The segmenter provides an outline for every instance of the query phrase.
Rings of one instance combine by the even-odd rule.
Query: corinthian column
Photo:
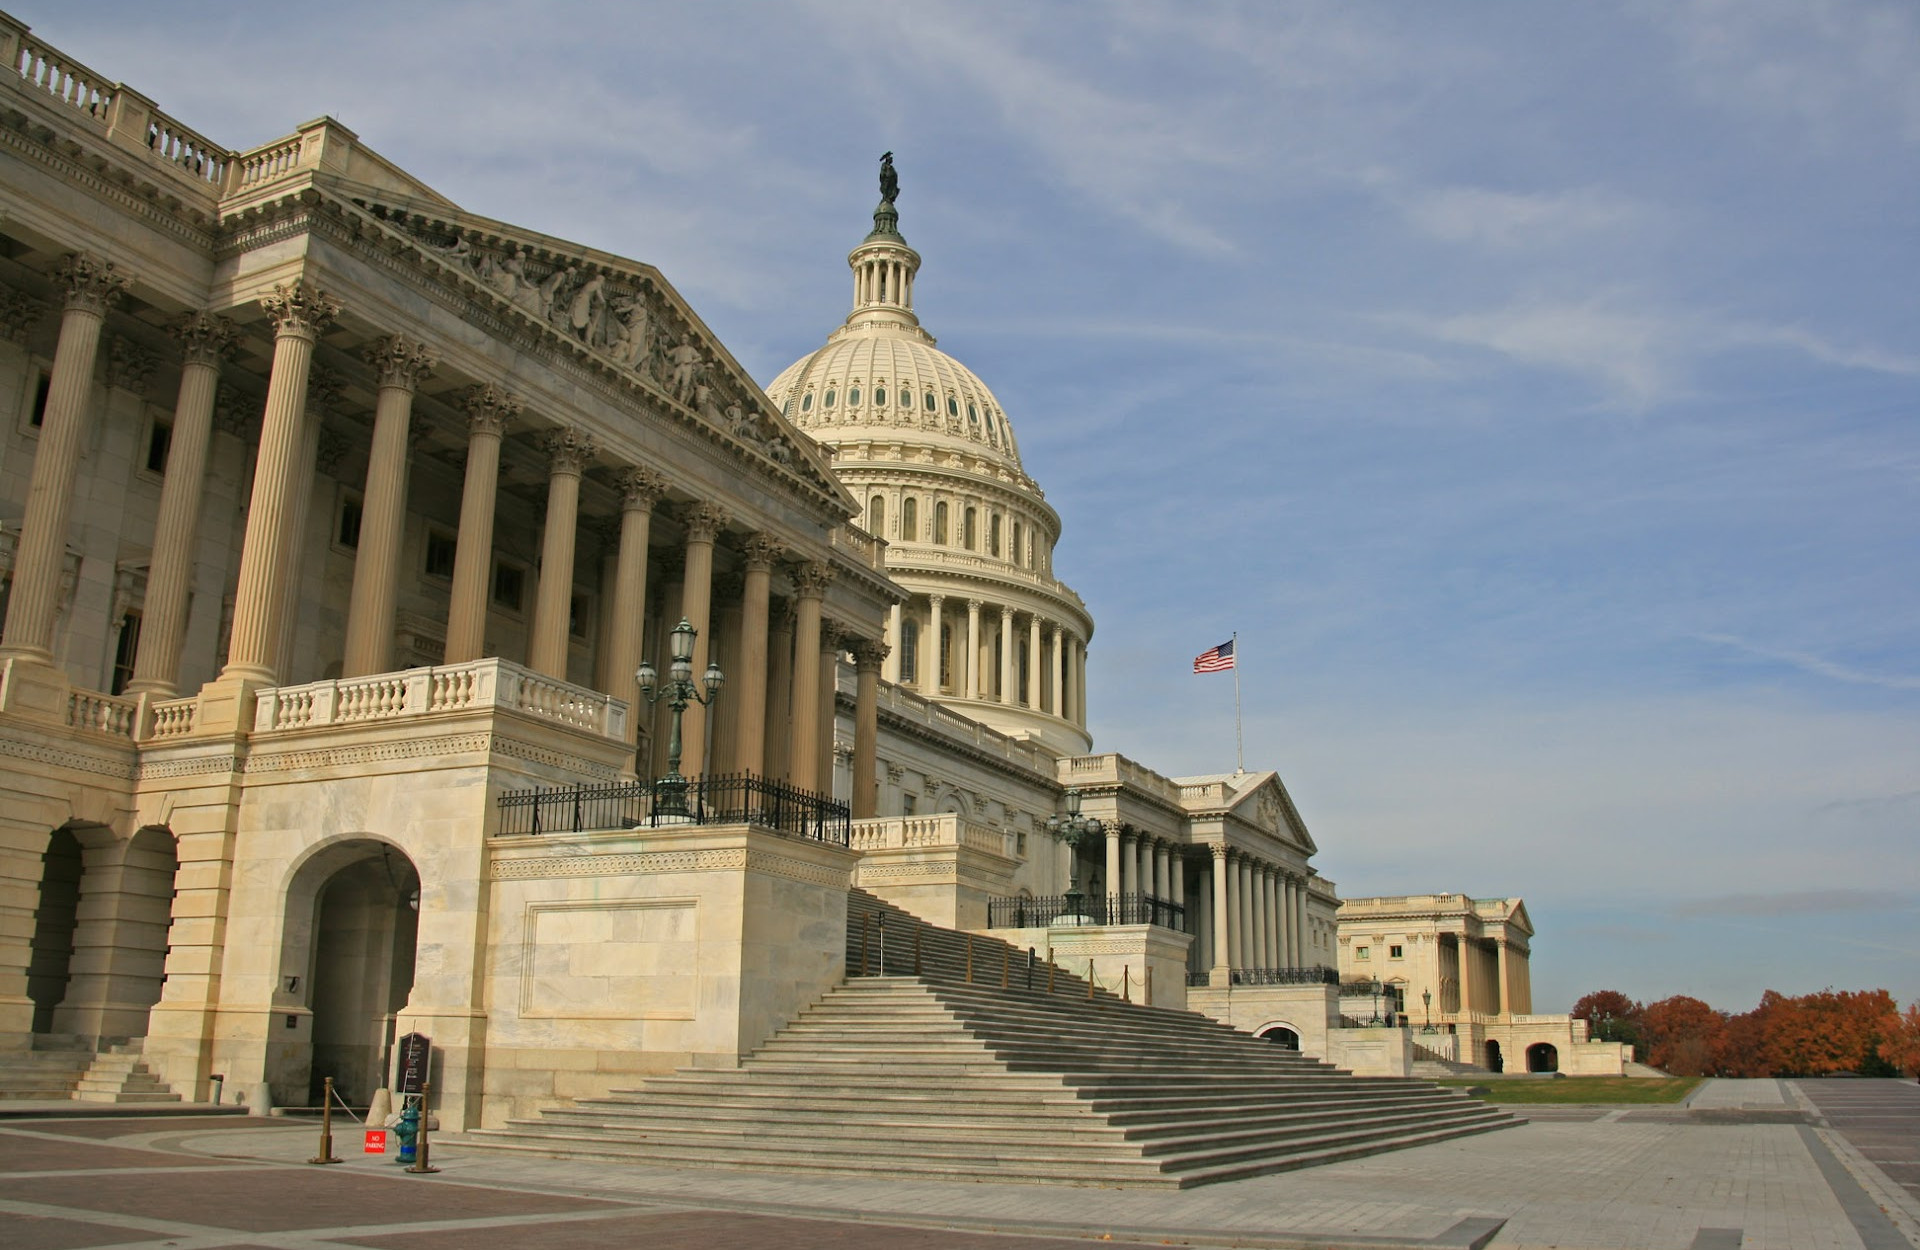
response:
[[[1214,988],[1230,985],[1231,935],[1230,898],[1230,867],[1227,857],[1227,848],[1222,844],[1212,844],[1208,847],[1212,864],[1211,919],[1212,923],[1210,983]]]
[[[967,602],[968,613],[967,622],[967,649],[965,659],[965,696],[972,701],[980,697],[980,632],[982,600],[970,598]]]
[[[1054,623],[1051,628],[1050,689],[1052,714],[1062,719],[1067,719],[1063,698],[1063,659],[1064,633],[1060,624]]]
[[[1042,670],[1041,661],[1041,646],[1042,632],[1041,621],[1037,615],[1029,614],[1028,659],[1026,689],[1027,705],[1036,712],[1041,709]]]
[[[731,518],[717,505],[703,502],[692,506],[685,512],[686,537],[682,613],[697,631],[692,661],[694,680],[699,682],[707,666],[712,640],[711,598],[714,542]],[[707,709],[695,701],[686,708],[683,723],[683,775],[694,778],[705,772]]]
[[[528,665],[538,673],[566,681],[580,478],[584,468],[598,451],[590,435],[568,428],[549,431],[541,441],[550,465],[549,493],[543,535],[542,558]]]
[[[833,570],[824,564],[809,562],[798,567],[793,574],[797,597],[791,691],[788,766],[788,781],[807,790],[816,786],[821,748],[819,742],[820,692],[817,657],[821,647],[821,608],[825,592],[833,577]]]
[[[1000,639],[1001,643],[1000,684],[999,702],[1006,706],[1016,703],[1014,653],[1015,644],[1013,626],[1014,613],[1011,607],[1003,606],[1001,610]]]
[[[377,342],[366,352],[379,377],[373,433],[363,495],[362,521],[355,561],[342,670],[347,677],[385,672],[391,669],[400,549],[403,540],[408,478],[411,407],[418,382],[428,376],[436,361],[421,344],[395,335]]]
[[[85,438],[95,362],[106,309],[128,283],[112,264],[74,253],[63,260],[53,275],[66,289],[65,305],[16,555],[4,636],[5,652],[50,665],[75,474]]]
[[[934,594],[929,596],[930,616],[929,635],[923,650],[926,657],[927,675],[922,684],[921,693],[930,697],[942,694],[941,675],[946,656],[942,639],[943,629],[942,618],[944,595]]]
[[[782,552],[779,544],[767,534],[751,534],[742,545],[744,568],[738,672],[728,686],[739,710],[733,766],[742,771],[762,775],[766,773],[765,754],[767,709],[769,608],[772,567]]]
[[[319,335],[340,312],[338,302],[302,279],[277,288],[260,302],[276,328],[274,353],[242,549],[229,644],[229,658],[221,677],[271,684],[279,654],[287,570],[295,566],[293,527],[299,513],[303,483],[298,478],[305,459],[305,408],[313,349]]]
[[[877,816],[877,694],[881,668],[888,650],[884,644],[859,639],[852,644],[857,678],[855,702],[853,772],[851,791],[852,816],[857,819]]]
[[[618,479],[622,497],[619,546],[614,582],[608,666],[610,693],[628,703],[631,710],[626,720],[626,741],[637,743],[642,704],[634,676],[641,658],[646,610],[646,586],[651,513],[666,488],[663,477],[643,467],[625,470]]]
[[[444,659],[451,665],[481,658],[485,647],[485,632],[500,448],[506,424],[521,411],[522,401],[490,385],[482,384],[470,387],[463,400],[469,416],[469,438]]]
[[[184,359],[159,505],[146,596],[133,677],[127,693],[169,697],[177,693],[178,665],[185,632],[193,557],[221,359],[230,353],[235,332],[231,321],[201,312],[188,312],[176,323],[175,332],[183,347]]]

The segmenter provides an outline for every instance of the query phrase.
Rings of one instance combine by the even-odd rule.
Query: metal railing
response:
[[[1232,983],[1238,985],[1282,985],[1305,984],[1339,985],[1339,976],[1336,969],[1322,966],[1233,969],[1232,974]]]
[[[666,791],[662,782],[567,786],[503,792],[498,799],[501,837],[680,825],[753,824],[790,836],[848,845],[851,827],[850,804],[768,778],[742,773],[688,779],[684,795],[685,815],[670,814],[673,802],[660,802]]]
[[[1049,926],[1062,916],[1086,915],[1097,925],[1153,924],[1183,932],[1186,928],[1186,909],[1178,904],[1149,894],[1132,893],[1115,896],[1086,896],[1078,900],[1078,908],[1070,907],[1065,896],[993,898],[988,901],[988,923],[990,928],[1021,928]]]

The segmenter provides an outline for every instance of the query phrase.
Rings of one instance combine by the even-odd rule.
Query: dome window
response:
[[[927,412],[932,413],[937,410],[937,404],[934,392],[930,390],[925,393],[924,400],[924,407]]]
[[[884,386],[875,387],[874,396],[875,405],[884,407],[887,402],[887,393]]]
[[[835,406],[836,400],[836,391],[830,387],[825,393],[823,405],[824,409],[831,409]]]
[[[968,417],[970,422],[977,425],[979,422],[978,412],[976,406],[970,402],[967,406]]]
[[[810,412],[813,405],[813,394],[809,392],[801,399],[800,412]]]
[[[858,386],[850,387],[848,398],[848,403],[850,407],[856,407],[860,405],[861,399],[861,393]]]
[[[950,395],[947,400],[947,408],[949,416],[957,418],[959,414],[959,410],[957,400]]]

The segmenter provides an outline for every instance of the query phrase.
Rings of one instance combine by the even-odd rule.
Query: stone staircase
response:
[[[1423,1082],[1355,1077],[1196,1014],[1129,1003],[1060,970],[1048,995],[1044,963],[1028,990],[1026,956],[989,937],[971,937],[973,984],[966,981],[969,936],[925,924],[857,890],[850,897],[849,970],[857,970],[864,916],[870,973],[878,970],[877,920],[886,916],[888,975],[853,976],[769,1040],[736,1070],[689,1069],[495,1130],[464,1133],[462,1144],[564,1157],[594,1157],[660,1165],[928,1179],[1185,1187],[1307,1166],[1519,1124],[1510,1114]],[[919,974],[913,975],[914,933],[919,932]],[[1000,988],[1003,957],[1010,986]]]
[[[159,1080],[143,1063],[139,1042],[112,1044],[104,1051],[96,1051],[87,1039],[59,1034],[35,1034],[31,1051],[0,1055],[0,1101],[71,1101],[120,1104],[181,1102],[180,1096]]]
[[[180,1103],[182,1098],[150,1071],[144,1063],[138,1044],[114,1046],[97,1055],[78,1083],[73,1098],[80,1102],[125,1104]]]

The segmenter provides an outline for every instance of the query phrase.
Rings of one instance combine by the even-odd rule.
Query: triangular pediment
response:
[[[767,476],[793,475],[839,502],[849,517],[859,512],[818,445],[791,425],[747,373],[654,267],[455,209],[442,202],[397,198],[365,185],[338,188],[371,217],[374,227],[412,244],[482,300],[541,334],[586,354],[656,401],[660,408],[696,425],[709,437],[730,446]]]
[[[1230,809],[1235,815],[1271,835],[1295,846],[1308,856],[1317,853],[1317,848],[1277,772],[1267,771],[1241,789],[1234,798]]]

